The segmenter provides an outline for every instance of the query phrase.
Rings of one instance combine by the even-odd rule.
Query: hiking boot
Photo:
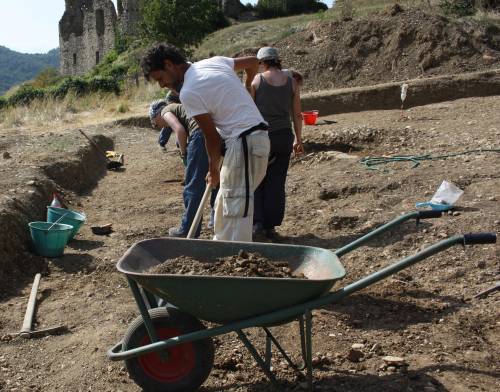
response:
[[[173,227],[175,228],[170,228],[168,231],[168,235],[169,237],[180,238],[186,238],[188,233],[183,232],[180,228]]]
[[[269,229],[265,229],[264,233],[266,238],[271,240],[275,240],[278,239],[279,236],[274,227]]]

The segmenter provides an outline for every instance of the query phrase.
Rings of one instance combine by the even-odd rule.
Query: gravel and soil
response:
[[[288,262],[282,261],[270,260],[257,253],[247,253],[242,250],[236,255],[218,258],[214,260],[201,260],[186,256],[182,256],[172,259],[167,260],[150,268],[146,273],[155,274],[170,274],[193,275],[226,276],[243,277],[293,278],[306,278],[303,275],[295,276],[289,266]]]
[[[181,193],[182,163],[177,155],[158,151],[155,132],[146,129],[117,127],[93,130],[115,139],[115,150],[125,153],[125,171],[107,173],[95,186],[81,190],[62,189],[65,200],[88,216],[88,223],[69,245],[63,258],[41,258],[19,250],[18,269],[3,278],[0,309],[0,391],[138,391],[137,387],[128,377],[123,363],[108,361],[105,351],[121,339],[138,311],[123,276],[116,271],[115,263],[135,241],[165,235],[169,227],[178,225],[182,211]],[[378,171],[368,170],[357,162],[362,156],[443,154],[467,150],[500,148],[500,97],[466,99],[412,108],[401,119],[399,111],[375,111],[323,117],[316,126],[305,129],[306,156],[292,162],[287,183],[287,214],[279,230],[279,242],[335,249],[387,221],[414,208],[415,202],[429,200],[443,179],[452,181],[465,191],[455,210],[441,218],[422,222],[418,227],[411,221],[341,258],[348,275],[335,287],[349,283],[451,235],[477,231],[499,232],[500,224],[500,156],[496,153],[481,153],[423,162],[414,169],[410,163],[393,163]],[[500,279],[499,245],[482,245],[474,247],[454,247],[344,299],[341,303],[313,311],[315,391],[496,391],[500,389],[500,327],[498,291],[480,300],[473,296]],[[270,386],[234,333],[216,338],[215,366],[202,391],[268,391]],[[22,169],[40,165],[40,155],[22,154],[22,144],[16,143],[26,137],[24,130],[3,136],[1,153],[8,152],[12,158],[2,158],[2,193],[5,199],[14,197],[21,201],[11,205],[25,212],[21,188],[27,180]],[[38,270],[43,273],[38,300],[36,329],[64,324],[70,330],[64,334],[29,340],[7,337],[21,326],[33,276]],[[305,385],[276,353],[272,366],[285,391],[302,390]],[[271,328],[293,358],[299,362],[297,323]],[[89,226],[113,223],[114,232],[108,236],[93,236]],[[264,353],[264,332],[250,328],[247,334]],[[64,166],[54,164],[54,172],[64,179]],[[202,238],[210,238],[211,232],[204,226]],[[42,135],[30,135],[41,141]]]

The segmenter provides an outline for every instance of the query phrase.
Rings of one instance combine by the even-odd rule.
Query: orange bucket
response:
[[[302,116],[305,124],[308,125],[315,125],[316,123],[317,118],[319,114],[319,112],[318,110],[314,110],[312,111],[308,111],[302,112]]]

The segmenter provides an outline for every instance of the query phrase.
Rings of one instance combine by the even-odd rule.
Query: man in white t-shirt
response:
[[[209,171],[207,175],[207,183],[214,187],[221,183],[215,206],[214,240],[252,241],[253,213],[253,195],[255,190],[265,176],[270,147],[267,126],[248,91],[254,76],[258,70],[258,61],[256,57],[233,58],[215,57],[192,64],[188,63],[177,48],[166,44],[159,44],[148,50],[141,63],[142,69],[147,80],[155,80],[162,88],[171,86],[180,91],[180,99],[188,116],[194,118],[203,132],[209,159]],[[247,90],[243,85],[234,71],[245,70]],[[222,141],[225,145],[225,153],[221,169]]]

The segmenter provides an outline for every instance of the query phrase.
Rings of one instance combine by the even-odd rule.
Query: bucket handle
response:
[[[48,229],[49,232],[53,227],[55,225],[65,217],[67,217],[65,216],[69,214],[66,213],[64,214],[54,222],[52,224]]]

